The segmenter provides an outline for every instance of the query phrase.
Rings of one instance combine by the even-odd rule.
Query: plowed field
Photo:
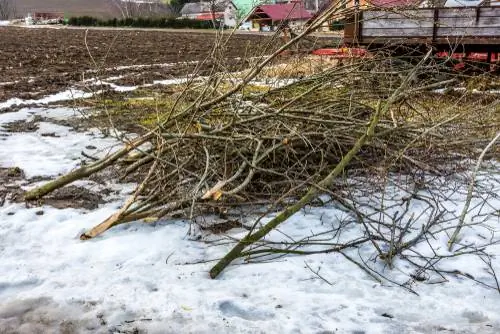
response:
[[[0,27],[0,102],[13,97],[31,99],[59,91],[71,85],[96,76],[123,76],[126,84],[137,84],[149,81],[182,76],[192,72],[195,67],[209,55],[215,40],[215,34],[203,32],[144,31],[124,30],[104,30],[60,29]],[[223,54],[226,59],[234,59],[233,65],[236,70],[244,66],[244,58],[261,51],[261,46],[269,42],[269,37],[250,35],[235,35],[229,41]],[[202,65],[200,74],[210,68],[213,62],[209,60]]]

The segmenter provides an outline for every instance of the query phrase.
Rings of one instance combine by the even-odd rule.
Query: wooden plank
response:
[[[473,18],[464,18],[460,17],[450,18],[439,18],[438,22],[439,26],[444,27],[500,27],[500,16],[495,18],[493,17],[479,17],[479,19]]]
[[[433,8],[423,8],[421,9],[412,9],[392,11],[376,10],[365,10],[363,13],[365,20],[369,20],[378,18],[385,19],[400,19],[404,18],[413,19],[433,18]],[[439,8],[439,17],[475,17],[477,8],[465,7],[459,8]],[[498,7],[480,7],[480,16],[489,17],[500,17],[500,6]]]
[[[367,37],[363,38],[362,43],[365,44],[376,44],[380,45],[391,44],[426,44],[430,43],[446,45],[452,48],[454,44],[469,45],[485,45],[493,47],[497,51],[495,52],[500,52],[500,37],[496,36],[492,38],[491,37],[487,38],[462,37],[458,38],[458,37],[441,38],[437,39],[433,42],[431,38],[421,37],[417,37],[409,39],[399,36],[387,36],[385,37]],[[345,39],[345,42],[349,43],[354,41],[349,39]]]
[[[363,11],[363,17],[366,21],[376,19],[416,19],[416,20],[428,18],[433,19],[433,9],[420,9],[418,10],[403,10],[396,12],[369,10]]]
[[[462,44],[466,43],[496,45],[500,39],[500,7],[493,7],[460,8],[416,9],[403,10],[396,12],[392,11],[374,10],[363,11],[363,19],[358,38],[361,43],[375,42],[382,43],[398,40],[404,43],[440,43],[454,41]],[[434,16],[436,12],[436,25]]]
[[[475,15],[457,15],[453,16],[449,15],[443,16],[440,15],[440,18],[445,18],[449,19],[456,18],[477,18],[477,16]],[[500,13],[499,15],[482,15],[481,11],[479,14],[479,18],[495,18],[500,17]]]
[[[461,28],[454,27],[450,28],[443,28],[439,27],[437,31],[437,37],[452,37],[470,36],[474,37],[474,36],[478,37],[483,36],[500,36],[500,27],[493,27],[495,28],[487,27]]]
[[[472,17],[476,17],[477,8],[439,8],[439,17],[462,17],[467,16]],[[500,7],[480,7],[480,17],[500,17]]]
[[[450,36],[458,37],[463,36],[500,36],[500,27],[437,27],[436,37],[439,38]],[[378,36],[382,37],[393,36],[409,37],[418,36],[422,36],[432,38],[433,34],[433,27],[427,27],[425,28],[404,29],[394,28],[370,29],[362,29],[362,35],[368,37],[374,37]]]
[[[475,17],[476,15],[476,8],[464,7],[460,8],[442,8],[438,9],[440,19],[442,17]]]
[[[402,19],[384,19],[386,20],[381,19],[373,20],[364,22],[363,25],[365,29],[388,28],[398,28],[405,29],[410,28],[414,28],[433,27],[433,20],[422,20],[406,19],[400,18]]]
[[[374,37],[378,36],[382,37],[389,36],[414,37],[422,36],[427,37],[432,37],[433,27],[428,27],[426,28],[404,29],[395,28],[373,29],[363,29],[362,32],[363,36],[370,37]]]
[[[431,20],[398,19],[374,19],[376,20],[364,21],[363,24],[363,28],[367,29],[388,28],[398,28],[402,29],[413,28],[424,28],[433,26],[433,21]],[[466,17],[443,18],[439,17],[438,24],[439,26],[448,27],[496,27],[500,26],[500,16],[498,17],[479,17],[479,19]]]

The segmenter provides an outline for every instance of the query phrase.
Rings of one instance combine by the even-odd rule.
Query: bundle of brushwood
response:
[[[201,81],[192,80],[184,85],[171,108],[162,112],[156,127],[124,145],[122,149],[100,160],[87,165],[27,193],[26,200],[37,199],[58,188],[112,166],[124,176],[133,173],[143,176],[134,192],[119,211],[81,236],[83,240],[95,237],[116,225],[134,221],[151,222],[174,214],[190,220],[214,212],[214,208],[225,211],[250,205],[268,204],[281,213],[261,228],[256,227],[210,272],[213,278],[239,255],[246,246],[260,239],[301,208],[327,193],[342,202],[341,186],[335,180],[355,176],[369,176],[397,171],[408,173],[422,172],[440,174],[460,167],[464,158],[474,156],[487,144],[492,132],[498,129],[498,99],[480,95],[467,97],[452,90],[445,94],[435,90],[457,86],[462,79],[458,74],[448,71],[443,63],[432,57],[430,52],[419,57],[394,58],[383,52],[373,52],[365,57],[334,65],[320,72],[308,74],[285,85],[252,94],[241,94],[278,55],[310,32],[306,30],[270,55],[254,61],[251,69],[236,76],[221,71],[224,66],[220,57],[212,74]],[[311,31],[322,23],[322,16],[312,26]],[[467,98],[476,99],[473,103],[463,103]]]

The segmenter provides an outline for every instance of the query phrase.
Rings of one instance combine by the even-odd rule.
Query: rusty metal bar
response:
[[[439,26],[439,10],[438,8],[434,8],[433,23],[432,41],[433,43],[436,41],[438,28]]]

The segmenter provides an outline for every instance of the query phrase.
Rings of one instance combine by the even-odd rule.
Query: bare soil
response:
[[[191,73],[198,62],[205,60],[210,53],[215,40],[215,34],[191,31],[190,32],[118,30],[101,30],[67,29],[0,27],[0,98],[0,102],[13,97],[24,99],[32,99],[63,90],[69,86],[100,74],[106,77],[122,75],[126,72],[126,78],[121,79],[120,84],[137,84],[149,81],[182,76]],[[234,35],[228,43],[224,55],[227,59],[234,59],[234,69],[243,68],[246,63],[242,58],[262,52],[264,46],[269,40],[270,36],[242,35]],[[116,69],[121,66],[161,64],[178,63],[170,66],[157,66],[136,68]],[[202,66],[202,71],[210,69],[210,60]]]
[[[98,205],[104,203],[102,195],[96,192],[87,189],[85,188],[71,185],[58,189],[43,199],[41,203],[57,208],[66,208],[70,207],[75,208],[84,208],[89,210],[96,209]]]
[[[0,167],[0,207],[2,207],[6,200],[12,201],[17,200],[22,197],[22,191],[18,183],[24,179],[24,172],[20,168],[16,167],[10,168],[6,168]]]
[[[99,204],[105,203],[103,196],[110,194],[105,190],[100,193],[81,187],[71,185],[56,190],[52,193],[41,200],[27,203],[30,207],[44,205],[48,205],[57,208],[82,208],[90,210],[97,208]],[[0,167],[0,208],[4,205],[6,201],[13,202],[22,202],[24,199],[24,192],[20,186],[23,184],[39,181],[45,178],[37,178],[26,180],[23,170],[17,167],[7,168]],[[36,213],[42,215],[43,211],[41,210]]]
[[[64,12],[66,17],[77,16],[82,16],[86,15],[96,17],[104,18],[117,17],[121,17],[121,13],[118,4],[113,0],[32,0],[15,0],[13,2],[16,8],[16,17],[24,17],[27,13],[40,12]],[[161,10],[164,6],[155,6],[154,8],[155,12]],[[159,14],[164,15],[168,14],[168,11],[163,10]]]
[[[4,128],[6,132],[13,133],[19,133],[34,132],[38,130],[39,126],[38,122],[42,121],[40,116],[35,116],[33,120],[29,121],[23,120],[16,121],[3,125],[3,129]]]

